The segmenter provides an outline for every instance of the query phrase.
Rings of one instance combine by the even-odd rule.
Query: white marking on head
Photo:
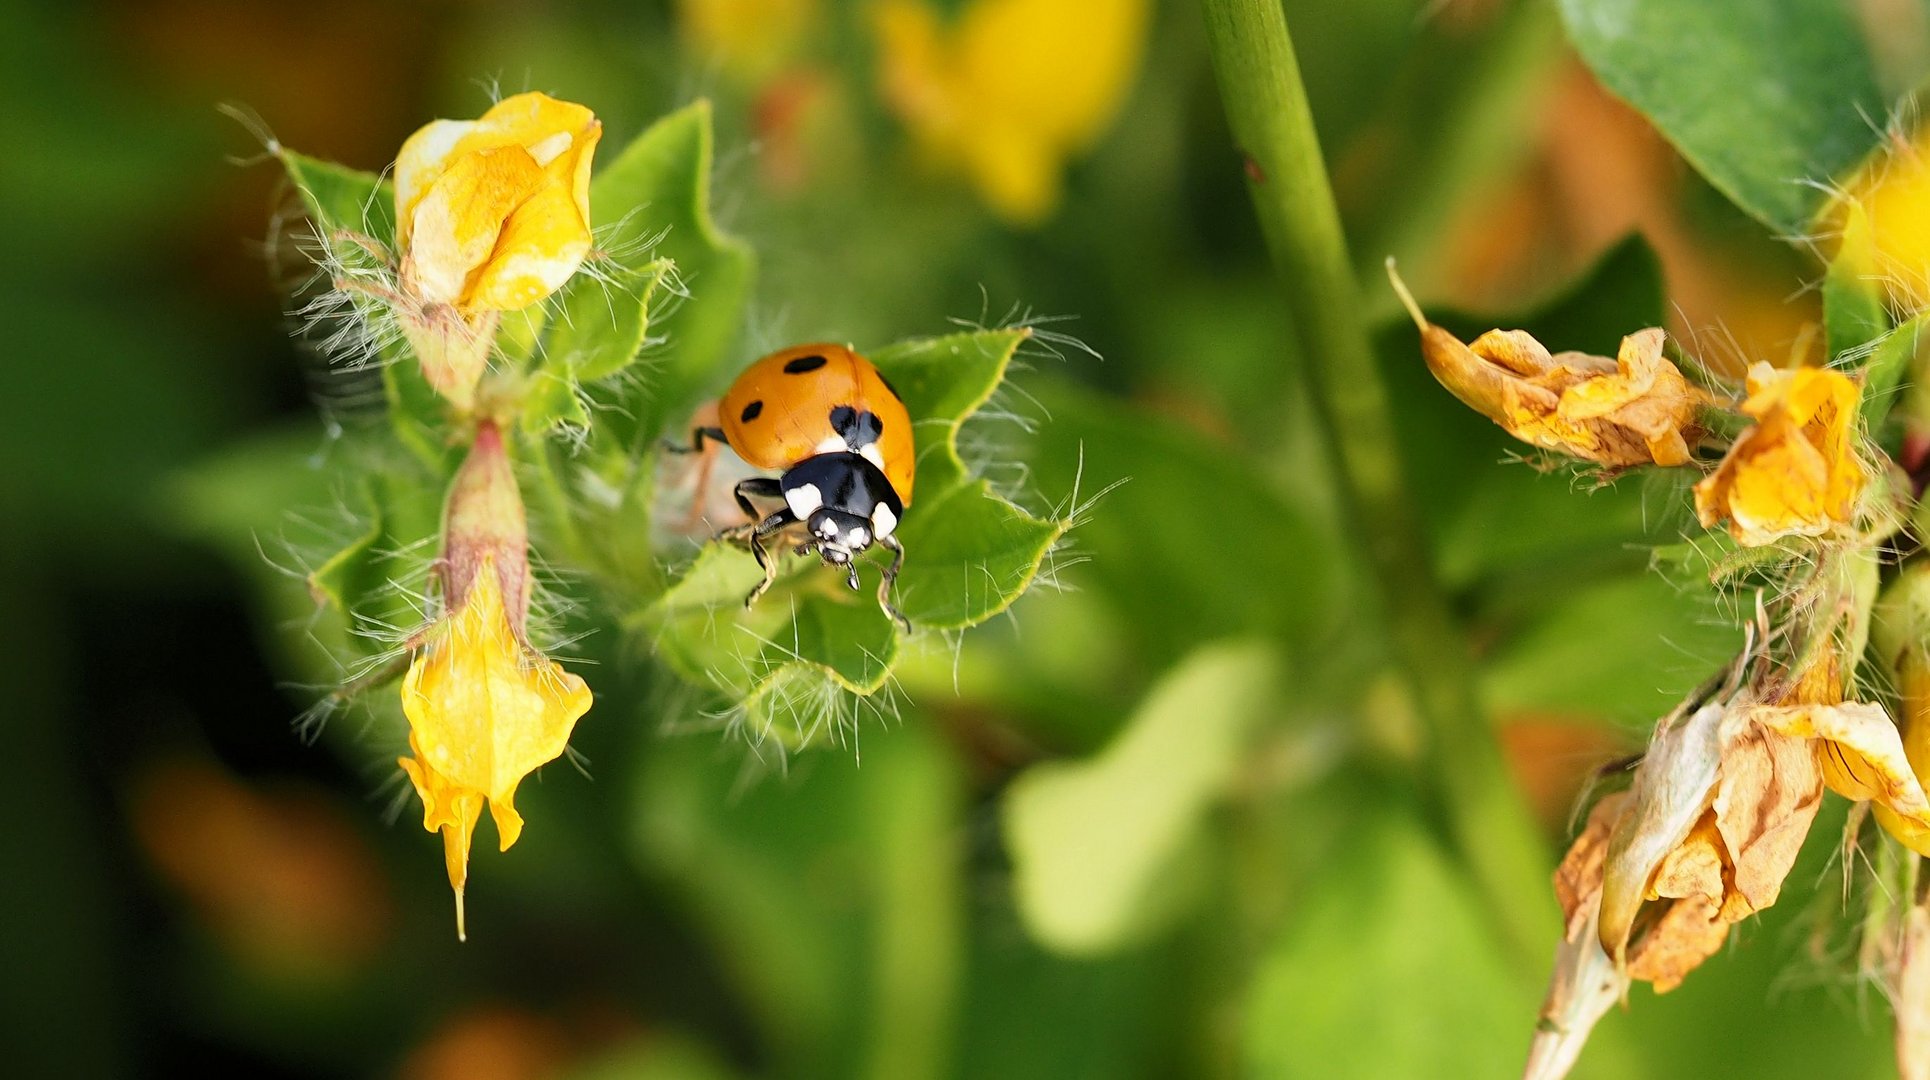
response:
[[[871,515],[871,519],[877,536],[881,538],[891,536],[899,520],[887,504],[881,501],[875,505]]]
[[[819,488],[813,483],[806,483],[787,489],[784,493],[785,500],[793,515],[800,520],[804,520],[823,506],[823,497]]]
[[[862,446],[858,453],[882,471],[884,467],[884,461],[882,452],[879,448],[879,443],[875,441]]]
[[[846,545],[855,549],[867,546],[871,541],[869,533],[862,527],[853,527],[846,538]]]
[[[826,540],[836,540],[838,533],[837,524],[828,517],[820,521],[816,529],[816,534]]]

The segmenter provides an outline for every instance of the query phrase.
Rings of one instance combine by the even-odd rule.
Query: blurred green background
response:
[[[1378,690],[1383,650],[1353,631],[1354,538],[1337,524],[1279,290],[1260,245],[1192,4],[1023,4],[958,85],[919,84],[913,47],[874,6],[792,0],[710,4],[79,2],[0,14],[0,220],[10,358],[0,414],[0,606],[13,744],[1,786],[6,1070],[14,1075],[141,1076],[232,1066],[251,1076],[950,1077],[1493,1076],[1519,1069],[1545,969],[1507,955],[1410,775],[1424,769],[1408,719]],[[979,436],[988,467],[1037,507],[1131,480],[1091,507],[1055,579],[1001,622],[902,666],[890,701],[851,744],[774,763],[715,730],[611,627],[578,643],[600,700],[577,732],[589,777],[558,763],[525,790],[529,834],[509,857],[479,851],[470,885],[470,942],[454,941],[438,844],[396,800],[394,735],[341,718],[319,746],[298,740],[300,632],[256,601],[278,541],[210,523],[325,506],[209,507],[190,477],[263,441],[322,448],[321,363],[290,336],[286,185],[228,102],[304,153],[378,170],[421,122],[479,114],[493,90],[541,89],[595,108],[612,149],[677,104],[717,102],[716,215],[760,252],[759,281],[738,354],[821,338],[867,343],[1031,316],[1091,347],[1036,352]],[[1317,121],[1370,297],[1391,314],[1377,263],[1392,252],[1429,305],[1514,314],[1556,347],[1611,352],[1620,334],[1661,320],[1718,362],[1790,355],[1815,317],[1811,266],[1726,202],[1570,54],[1552,8],[1503,0],[1287,2]],[[1405,326],[1390,322],[1383,351],[1436,565],[1484,665],[1483,696],[1554,861],[1587,770],[1639,746],[1648,723],[1734,643],[1700,595],[1647,572],[1640,543],[1682,530],[1680,487],[1637,475],[1586,497],[1562,478],[1499,465],[1506,439],[1428,380]],[[1818,842],[1777,908],[1678,992],[1606,1019],[1579,1076],[1887,1076],[1887,1011],[1840,954],[1841,868]],[[979,162],[931,117],[979,106],[1048,117],[1051,139]],[[988,0],[930,0],[940,26]]]

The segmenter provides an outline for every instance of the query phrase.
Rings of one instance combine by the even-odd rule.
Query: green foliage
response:
[[[1410,815],[1369,809],[1349,845],[1308,888],[1304,912],[1262,959],[1244,1020],[1246,1074],[1257,1077],[1379,1078],[1401,1076],[1501,1076],[1518,1069],[1534,1002],[1534,985],[1502,961],[1487,918],[1464,879]]]
[[[710,103],[701,100],[660,119],[594,174],[590,194],[591,212],[600,243],[626,271],[639,272],[645,252],[659,254],[674,264],[681,289],[687,292],[678,306],[670,348],[653,362],[646,378],[626,381],[627,393],[599,399],[599,415],[618,443],[636,450],[670,424],[686,415],[706,391],[718,390],[719,373],[730,366],[727,350],[740,331],[755,267],[749,246],[719,229],[710,216],[709,178],[712,170],[713,140]],[[622,320],[597,320],[590,309],[580,324],[597,334],[627,340],[632,336]]]
[[[1199,899],[1188,875],[1176,872],[1186,851],[1206,835],[1209,811],[1224,797],[1257,732],[1281,709],[1283,683],[1276,654],[1268,647],[1246,644],[1206,646],[1169,671],[1105,751],[1079,762],[1040,764],[1016,779],[1004,798],[1004,833],[1015,866],[1014,887],[1018,904],[1034,937],[1052,948],[1075,954],[1106,953],[1151,934],[1180,913],[1180,903]]]
[[[1892,103],[1880,91],[1874,42],[1858,23],[1854,6],[1831,0],[1711,0],[1687,4],[1666,0],[1559,0],[1571,40],[1603,83],[1646,115],[1711,183],[1742,208],[1782,235],[1807,234],[1826,192],[1818,185],[1842,178],[1877,145]]]

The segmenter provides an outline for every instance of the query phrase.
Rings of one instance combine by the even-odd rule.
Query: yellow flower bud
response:
[[[401,287],[409,303],[401,322],[429,384],[461,410],[472,407],[476,384],[486,368],[500,312],[524,309],[550,295],[571,277],[592,248],[588,193],[592,158],[601,126],[588,108],[527,92],[499,102],[476,121],[434,120],[404,142],[394,168]]]
[[[1737,439],[1714,473],[1695,487],[1697,514],[1706,527],[1729,519],[1732,533],[1745,546],[1760,546],[1790,535],[1818,536],[1851,523],[1866,478],[1854,450],[1860,390],[1855,382],[1837,370],[1815,368],[1779,370],[1758,362],[1748,374],[1748,397],[1741,408],[1757,422]]]

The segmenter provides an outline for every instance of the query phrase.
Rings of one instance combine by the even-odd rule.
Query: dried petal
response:
[[[1628,950],[1627,973],[1630,979],[1651,982],[1656,993],[1665,993],[1677,987],[1687,975],[1721,948],[1731,924],[1721,917],[1717,901],[1699,896],[1674,901],[1633,941]]]
[[[1898,729],[1879,705],[1848,701],[1838,705],[1783,706],[1753,706],[1746,710],[1753,721],[1785,734],[1822,741],[1816,749],[1825,784],[1849,799],[1874,801],[1876,818],[1894,835],[1920,854],[1930,853],[1930,803],[1905,754]]]
[[[1806,741],[1751,726],[1738,738],[1725,758],[1713,808],[1714,820],[1730,870],[1727,888],[1722,893],[1721,917],[1730,923],[1773,905],[1821,806],[1824,787],[1814,748]]]
[[[1631,793],[1633,804],[1612,835],[1605,864],[1600,934],[1604,951],[1622,962],[1638,910],[1651,893],[1652,880],[1666,857],[1685,841],[1713,798],[1724,756],[1743,728],[1737,712],[1711,702],[1685,715],[1679,710],[1663,721],[1637,771]]]
[[[1572,351],[1553,355],[1529,334],[1518,330],[1491,330],[1469,345],[1426,320],[1402,289],[1402,295],[1422,332],[1422,356],[1438,381],[1464,403],[1491,419],[1521,441],[1619,469],[1652,463],[1668,466],[1690,463],[1692,445],[1702,437],[1696,415],[1706,399],[1662,353],[1664,333],[1655,327],[1625,337],[1615,360]]]
[[[1789,535],[1819,536],[1850,523],[1866,478],[1855,453],[1854,438],[1860,392],[1856,383],[1839,371],[1820,368],[1777,370],[1762,362],[1749,369],[1748,397],[1741,408],[1757,422],[1737,439],[1714,473],[1695,486],[1697,513],[1705,527],[1729,520],[1732,534],[1745,546],[1759,546]]]

